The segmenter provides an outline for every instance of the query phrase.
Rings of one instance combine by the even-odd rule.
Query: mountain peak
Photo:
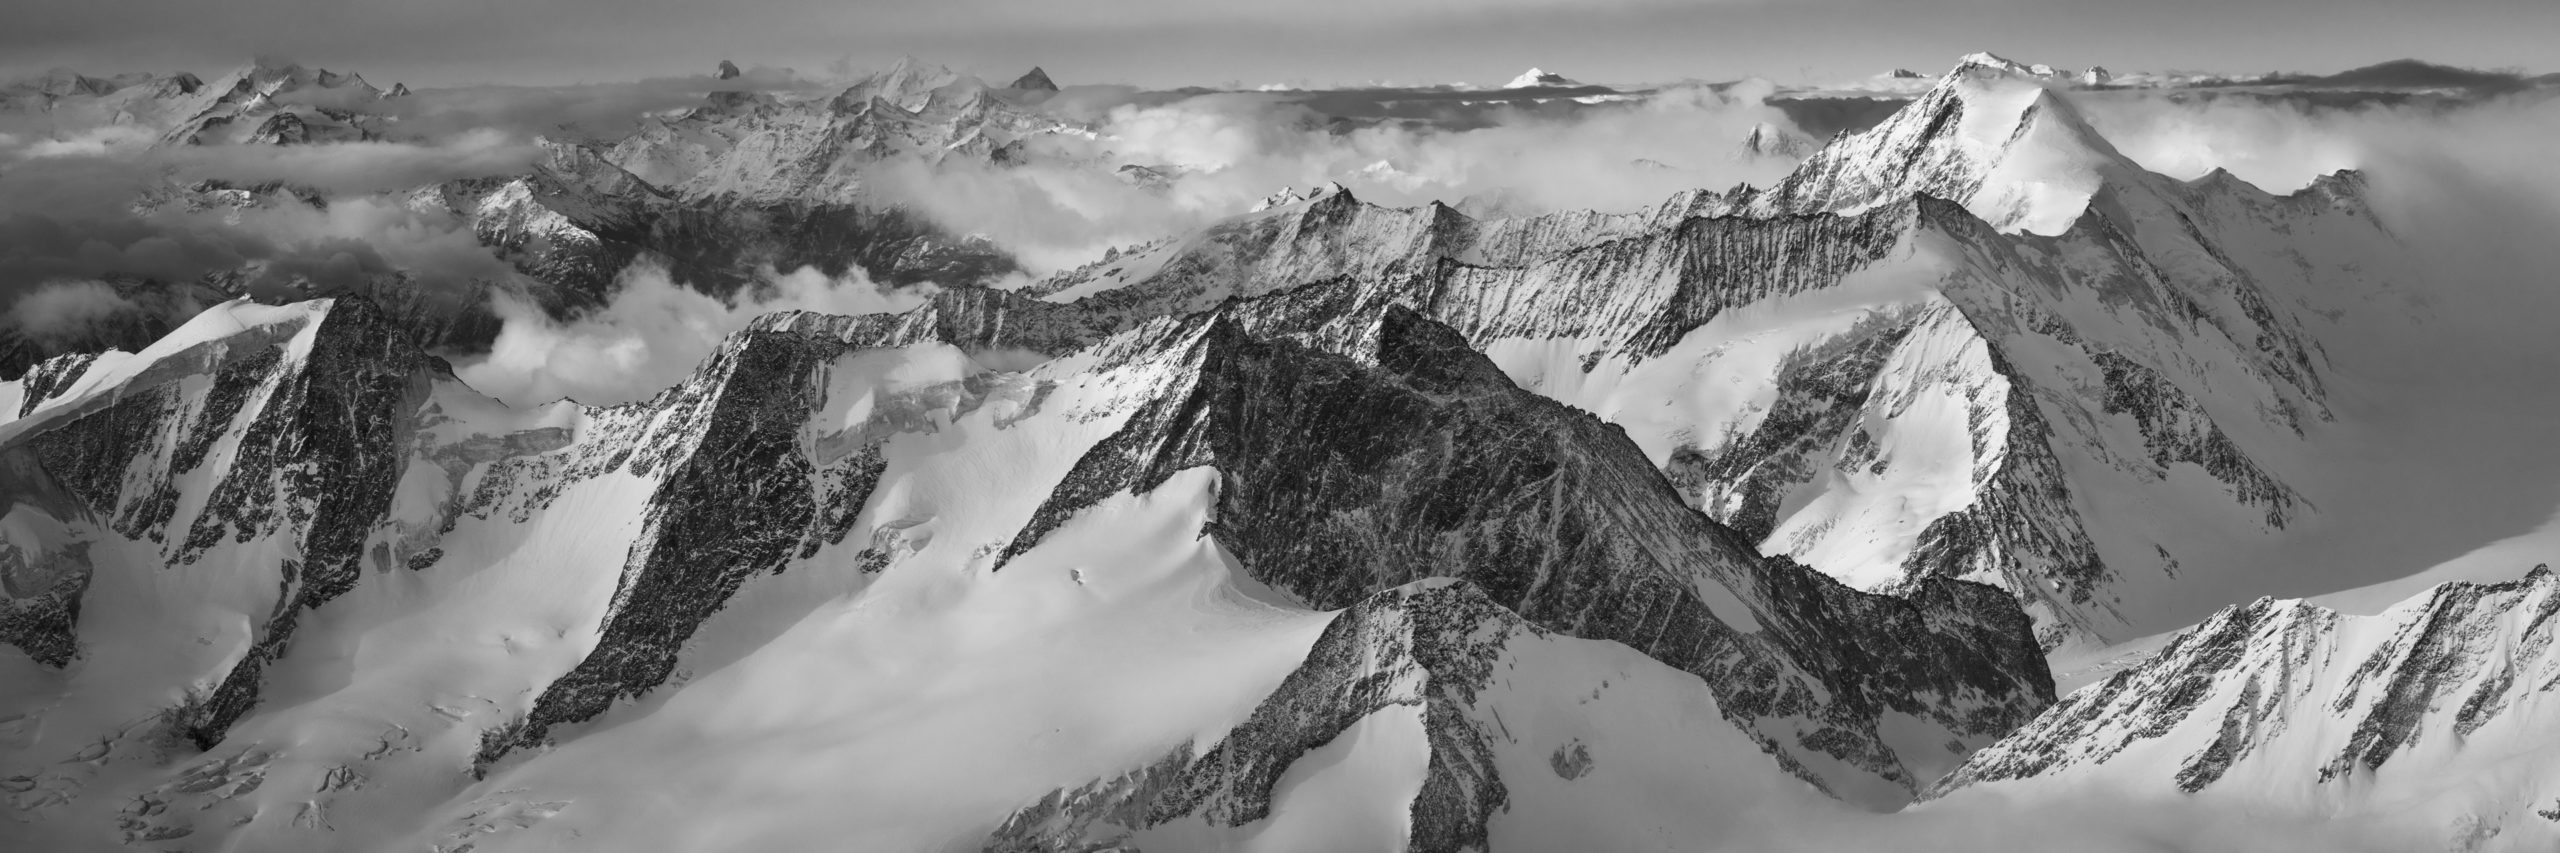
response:
[[[1950,75],[1979,70],[1987,70],[2017,77],[2046,81],[2081,81],[2096,77],[2101,84],[2112,77],[2102,68],[2094,68],[2083,74],[2040,63],[2034,64],[2021,63],[1987,52],[1976,52],[1962,57]]]
[[[1971,53],[1959,58],[1957,70],[1978,66],[2014,70],[2023,70],[2024,66],[2014,61],[1989,52],[1985,51]]]
[[[1808,155],[1818,148],[1818,144],[1797,134],[1764,121],[1754,125],[1741,144],[1739,154],[1747,157],[1774,156],[1798,159]]]
[[[1056,92],[1059,88],[1040,66],[1034,66],[1030,71],[1013,81],[1008,88],[1026,91],[1043,91]]]
[[[1323,199],[1335,199],[1348,200],[1352,198],[1348,189],[1338,182],[1329,181],[1324,184],[1312,187],[1302,192],[1294,187],[1284,187],[1263,199],[1251,208],[1252,213]]]
[[[2405,57],[2320,77],[2308,78],[2309,82],[2321,85],[2350,88],[2414,89],[2505,89],[2518,85],[2519,78],[2513,74],[2456,67]]]
[[[290,58],[273,54],[261,54],[253,57],[248,67],[249,70],[283,74],[295,73],[302,70],[302,66]]]
[[[908,54],[888,69],[870,75],[848,89],[840,101],[846,103],[866,103],[875,97],[900,106],[911,111],[921,106],[932,91],[962,80],[964,76],[952,71],[946,67],[921,60]]]
[[[2110,177],[2140,171],[2084,121],[2075,107],[2052,89],[2061,73],[2044,66],[2023,65],[1988,53],[1968,55],[1935,86],[1871,130],[1842,139],[1806,161],[1808,165],[1757,202],[1763,208],[1804,212],[1858,210],[1922,194],[1953,200],[1998,229],[2052,235],[2070,229]]]
[[[1577,82],[1557,73],[1546,71],[1537,67],[1532,67],[1506,84],[1503,88],[1510,89],[1541,87],[1562,87],[1580,85]]]

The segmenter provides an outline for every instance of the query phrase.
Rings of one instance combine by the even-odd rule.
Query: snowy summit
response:
[[[1506,84],[1503,88],[1512,89],[1543,87],[1564,87],[1580,85],[1578,82],[1559,74],[1532,67]]]

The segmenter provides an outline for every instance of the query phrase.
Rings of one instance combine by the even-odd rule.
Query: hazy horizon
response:
[[[418,87],[503,83],[550,85],[704,73],[718,61],[817,72],[832,66],[883,67],[908,53],[991,79],[1008,79],[1037,64],[1063,84],[1107,83],[1139,86],[1503,82],[1532,65],[1594,83],[1761,77],[1783,83],[1816,83],[1870,76],[1898,66],[1935,74],[1966,53],[1986,50],[2026,62],[2119,70],[2326,73],[2407,57],[2459,67],[2547,72],[2560,67],[2560,4],[2527,0],[2477,0],[2428,4],[2267,0],[2241,5],[2176,1],[2135,6],[2075,0],[2034,4],[1977,0],[1669,3],[1637,0],[1572,5],[1554,0],[1504,0],[1485,12],[1438,0],[1395,5],[1322,0],[1280,8],[1246,4],[1119,0],[1068,9],[974,0],[915,7],[888,3],[823,4],[802,0],[720,4],[559,0],[519,8],[450,2],[325,4],[309,0],[253,0],[220,8],[147,0],[141,8],[57,7],[11,16],[20,24],[0,36],[0,74],[15,78],[65,66],[88,74],[224,70],[265,54]]]

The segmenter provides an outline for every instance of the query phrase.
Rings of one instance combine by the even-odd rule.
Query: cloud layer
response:
[[[1659,202],[1678,189],[1772,181],[1792,164],[1780,159],[1740,157],[1740,144],[1757,123],[1787,124],[1785,117],[1762,102],[1769,87],[1755,82],[1726,88],[1675,86],[1638,103],[1475,105],[1410,110],[1410,117],[1354,120],[1315,109],[1304,94],[1221,92],[1171,98],[1127,91],[1069,92],[1070,103],[1051,107],[1094,124],[1098,139],[1044,138],[1028,165],[994,166],[946,158],[941,164],[903,163],[881,171],[872,186],[882,197],[909,205],[957,232],[983,234],[1018,254],[1035,275],[1092,260],[1106,248],[1153,240],[1242,212],[1276,191],[1339,181],[1365,200],[1396,206],[1500,197],[1502,207],[1519,213],[1569,209],[1627,210]],[[1144,166],[1162,177],[1141,181],[1115,169]],[[1447,98],[1452,92],[1417,92],[1416,97]],[[1393,100],[1396,91],[1359,96]]]
[[[556,320],[520,299],[500,293],[497,310],[506,323],[489,353],[459,361],[456,373],[476,389],[517,407],[566,398],[600,406],[644,399],[682,380],[726,337],[765,313],[796,309],[838,314],[897,312],[917,307],[934,292],[931,286],[894,289],[879,287],[857,273],[833,279],[811,268],[766,276],[762,286],[724,301],[675,282],[664,267],[644,260],[623,272],[617,294],[606,307],[567,321]]]

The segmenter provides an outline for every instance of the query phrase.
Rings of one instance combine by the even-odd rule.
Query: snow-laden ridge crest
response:
[[[2265,598],[2225,609],[2180,635],[2147,660],[2073,693],[2034,723],[1975,755],[1938,787],[1942,797],[1974,787],[2000,788],[2023,782],[2096,782],[2134,791],[2166,790],[2273,806],[2316,801],[2338,815],[2357,815],[2412,800],[2426,809],[2482,809],[2472,822],[2543,838],[2560,834],[2547,815],[2495,806],[2486,800],[2540,805],[2560,796],[2560,777],[2530,755],[2546,750],[2560,701],[2560,577],[2541,565],[2514,582],[2444,584],[2375,616],[2346,615],[2300,601]],[[2508,781],[2495,791],[2465,788],[2470,774],[2494,774]]]

